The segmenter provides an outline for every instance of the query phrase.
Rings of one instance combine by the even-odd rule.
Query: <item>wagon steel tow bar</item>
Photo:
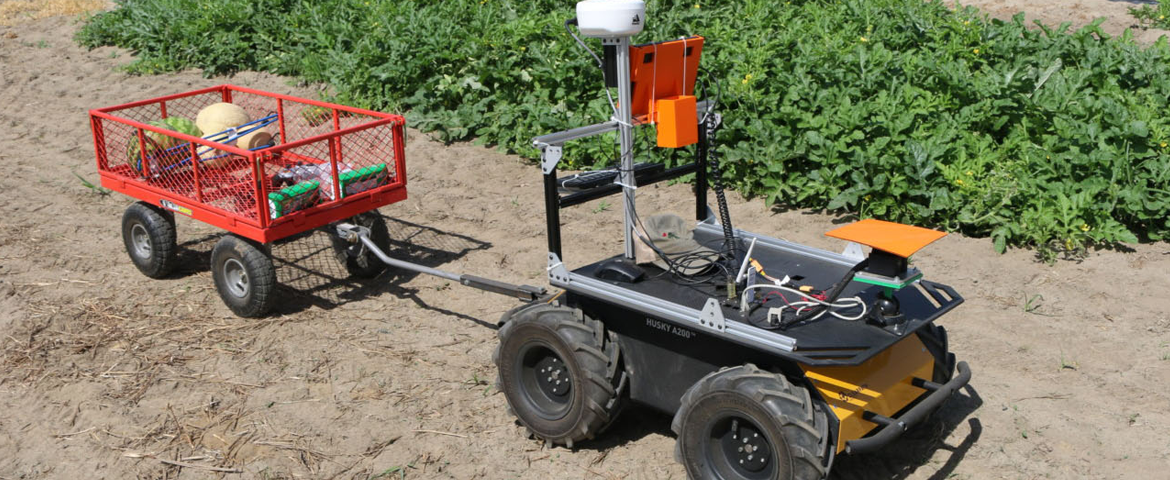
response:
[[[528,285],[517,285],[467,274],[458,274],[392,258],[380,249],[370,237],[370,232],[368,228],[347,223],[340,223],[335,226],[337,235],[348,242],[353,243],[360,242],[383,262],[390,266],[402,269],[434,276],[458,282],[462,285],[490,292],[509,296],[528,301],[532,301],[544,295],[547,291],[542,287],[536,287]]]

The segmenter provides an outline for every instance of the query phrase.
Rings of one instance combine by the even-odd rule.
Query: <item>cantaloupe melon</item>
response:
[[[214,135],[232,128],[235,128],[251,121],[250,117],[242,107],[229,103],[216,103],[203,108],[197,115],[195,123],[206,135]]]
[[[196,117],[196,123],[206,136],[214,136],[230,129],[234,129],[251,121],[250,117],[243,108],[231,103],[216,103],[203,108]],[[212,150],[200,155],[204,160],[203,165],[213,168],[225,167],[232,159],[231,155],[221,150]],[[226,141],[226,138],[216,138],[221,143],[232,144],[236,141]]]

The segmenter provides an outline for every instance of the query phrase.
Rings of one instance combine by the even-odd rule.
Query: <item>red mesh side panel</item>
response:
[[[333,131],[332,110],[293,101],[285,100],[283,104],[283,121],[286,140],[285,144],[328,133]]]
[[[253,163],[248,158],[237,156],[229,156],[215,167],[200,169],[200,183],[202,187],[204,203],[236,214],[243,218],[251,220],[258,220],[259,216],[256,202],[258,194],[254,180]]]
[[[144,138],[154,137],[171,138],[170,142],[166,140],[158,142],[148,141],[145,167],[140,170],[136,168],[140,173],[140,179],[153,186],[162,189],[189,200],[196,200],[196,193],[192,175],[190,144],[175,138],[152,133]],[[174,146],[165,147],[159,143]]]
[[[395,151],[393,141],[393,124],[386,124],[344,135],[338,138],[340,158],[343,163],[357,170],[368,167],[377,167],[386,171],[386,178],[379,186],[393,182],[396,178],[395,161]]]
[[[159,118],[164,103],[168,117],[180,117],[195,121],[200,110],[208,106],[222,101],[222,94],[218,92],[213,92],[185,97],[162,102],[159,105],[150,107],[155,116],[152,120]],[[206,135],[214,132],[202,132]],[[122,110],[117,114],[122,117]]]
[[[380,118],[358,113],[340,112],[339,121],[341,129],[343,129],[366,124],[381,120]]]
[[[232,92],[232,103],[243,108],[247,113],[250,119],[256,121],[271,115],[276,115],[278,111],[277,99],[260,95],[242,92]],[[263,128],[277,138],[279,131],[278,123],[273,123]]]
[[[131,170],[131,160],[127,148],[131,140],[137,143],[136,129],[122,123],[101,119],[97,119],[101,129],[101,136],[104,140],[103,145],[99,145],[101,154],[106,162],[106,171],[128,178],[137,178],[137,173]]]
[[[199,111],[206,106],[222,101],[222,95],[218,92],[211,92],[147,104],[134,107],[123,108],[110,113],[122,119],[132,120],[143,123],[148,123],[164,118],[163,111],[166,110],[166,117],[181,117],[194,121]]]

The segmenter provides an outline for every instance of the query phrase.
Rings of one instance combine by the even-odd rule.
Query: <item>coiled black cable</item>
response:
[[[734,237],[734,230],[731,220],[723,183],[721,170],[717,152],[716,133],[719,127],[719,123],[715,115],[708,115],[704,126],[706,130],[708,166],[711,174],[711,184],[716,196],[717,206],[724,235],[725,247],[733,263],[737,258],[737,247]]]

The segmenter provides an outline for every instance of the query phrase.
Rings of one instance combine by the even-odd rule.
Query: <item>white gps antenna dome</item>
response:
[[[610,38],[631,37],[642,32],[645,22],[645,2],[641,0],[584,0],[576,4],[578,27],[583,36],[598,38]]]

